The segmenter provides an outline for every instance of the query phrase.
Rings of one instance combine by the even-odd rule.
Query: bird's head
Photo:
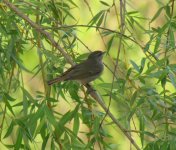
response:
[[[99,51],[95,51],[91,53],[88,57],[88,59],[102,60],[103,56],[105,53],[106,52]]]

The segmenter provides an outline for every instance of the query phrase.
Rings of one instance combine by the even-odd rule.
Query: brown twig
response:
[[[27,22],[35,29],[46,37],[51,43],[54,47],[58,49],[61,54],[65,57],[66,61],[72,65],[76,65],[75,64],[72,60],[70,56],[65,52],[63,48],[59,45],[58,44],[49,33],[45,31],[42,27],[38,25],[31,20],[25,15],[15,6],[13,4],[6,0],[3,0],[4,3],[20,17],[24,19]],[[113,121],[120,129],[123,133],[129,140],[134,146],[137,150],[140,150],[139,146],[136,143],[133,139],[125,130],[120,124],[116,118],[115,118],[111,112],[107,110],[107,108],[104,103],[102,99],[98,93],[94,90],[92,86],[84,85],[90,90],[88,91],[93,91],[90,94],[108,114],[109,116]]]

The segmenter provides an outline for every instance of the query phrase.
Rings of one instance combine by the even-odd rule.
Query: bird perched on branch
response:
[[[81,63],[74,66],[70,68],[61,75],[52,80],[48,81],[48,85],[51,85],[58,82],[58,83],[63,81],[74,80],[80,81],[84,84],[86,84],[94,80],[100,76],[103,71],[104,68],[102,60],[103,56],[105,52],[99,51],[95,51],[91,53],[90,54],[86,60]]]

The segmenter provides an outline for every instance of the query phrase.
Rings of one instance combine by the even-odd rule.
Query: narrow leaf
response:
[[[13,120],[12,120],[9,127],[8,128],[8,129],[4,137],[5,138],[7,138],[12,132],[14,127],[14,123]]]
[[[104,10],[101,11],[94,16],[88,24],[91,25],[95,24],[99,19],[104,12]]]
[[[140,132],[141,130],[140,135],[140,137],[141,141],[143,147],[144,144],[144,131],[145,125],[145,121],[143,116],[140,116],[139,120],[140,124]]]
[[[78,134],[79,128],[79,117],[77,113],[74,118],[73,131],[75,134],[76,136]]]
[[[158,10],[153,17],[150,22],[152,23],[160,14],[163,9],[163,7],[159,8]]]
[[[103,13],[97,23],[98,28],[102,23],[104,18],[105,13]]]
[[[132,96],[130,102],[131,106],[133,106],[134,102],[135,101],[137,97],[138,91],[135,91]]]
[[[15,150],[19,150],[21,146],[22,142],[22,131],[20,127],[18,130],[18,134],[16,138],[17,139],[15,145]]]
[[[109,53],[111,47],[114,39],[114,36],[112,36],[112,37],[109,41],[107,47],[107,53]]]
[[[134,68],[137,72],[140,72],[139,66],[133,61],[131,59],[130,61]]]
[[[103,1],[101,1],[99,2],[106,6],[111,6],[109,4]]]

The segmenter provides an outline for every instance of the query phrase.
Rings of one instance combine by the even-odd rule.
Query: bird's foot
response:
[[[86,84],[85,86],[87,87],[87,91],[85,92],[88,94],[92,94],[90,93],[97,91],[94,89],[93,88],[90,84]]]

